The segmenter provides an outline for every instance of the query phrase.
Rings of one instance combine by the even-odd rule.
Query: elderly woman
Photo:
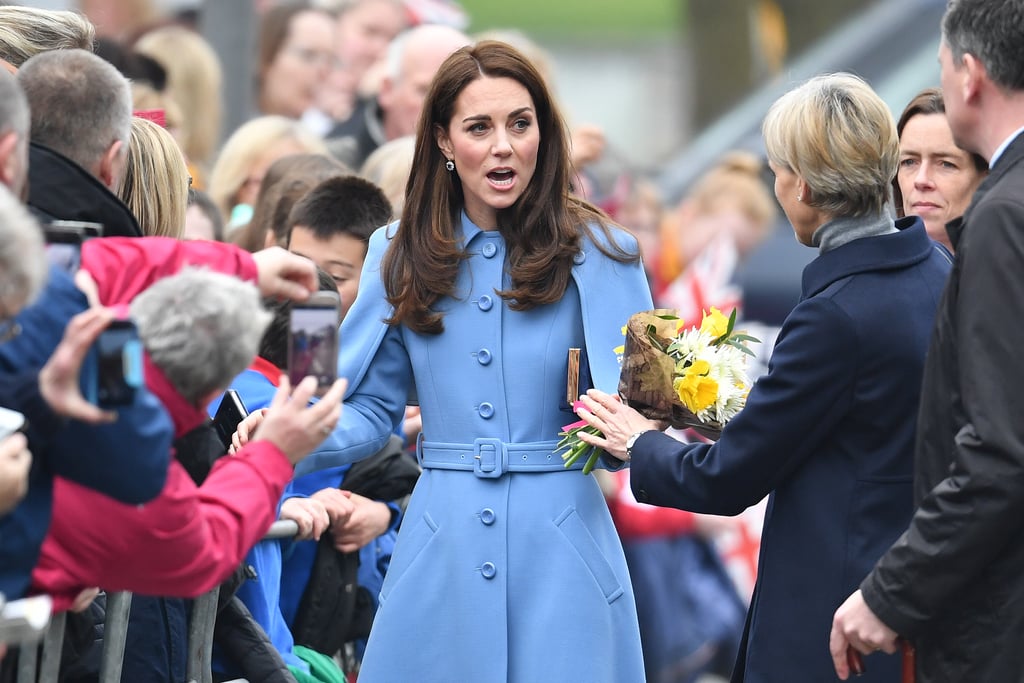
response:
[[[896,171],[898,144],[894,123],[884,102],[861,80],[846,73],[816,77],[784,95],[769,110],[763,128],[769,163],[776,176],[775,193],[800,242],[820,252],[804,271],[802,299],[784,322],[765,377],[751,389],[745,409],[726,426],[716,444],[683,444],[660,432],[659,426],[601,391],[589,391],[581,416],[604,433],[602,437],[584,437],[618,459],[632,461],[631,484],[638,501],[707,513],[734,515],[768,495],[757,582],[733,679],[749,681],[836,681],[828,648],[832,613],[907,525],[911,511],[912,455],[923,362],[936,307],[949,267],[948,257],[933,244],[918,217],[891,220],[887,205],[890,182]],[[869,657],[865,681],[898,681],[899,663],[894,658]]]
[[[921,217],[931,238],[941,243],[952,252],[953,248],[945,226],[948,222],[963,215],[975,191],[988,173],[988,164],[980,155],[968,152],[955,144],[946,116],[942,90],[928,87],[909,102],[897,122],[900,151],[898,171],[893,181],[895,206],[898,215],[916,215]]]

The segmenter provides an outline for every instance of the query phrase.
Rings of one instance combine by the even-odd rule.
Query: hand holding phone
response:
[[[307,301],[294,303],[291,312],[288,351],[288,374],[291,384],[296,387],[306,375],[315,377],[320,388],[330,387],[337,378],[338,337],[340,321],[341,298],[336,291],[319,291],[312,294]]]
[[[84,393],[89,402],[99,406],[114,406],[131,404],[134,400],[135,390],[143,384],[143,348],[135,325],[129,320],[114,320],[99,336],[89,353],[90,357],[82,369]]]
[[[233,390],[228,390],[224,395],[214,416],[213,423],[216,432],[226,451],[232,446],[232,438],[240,423],[248,416],[248,412],[238,393]]]

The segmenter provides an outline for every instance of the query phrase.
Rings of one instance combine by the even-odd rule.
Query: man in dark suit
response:
[[[1024,124],[1024,0],[951,0],[942,23],[943,37],[939,52],[947,115],[956,144],[989,160],[991,173],[977,191],[963,219],[947,226],[957,257],[937,315],[924,376],[915,461],[915,513],[910,526],[835,614],[830,645],[838,676],[848,676],[847,646],[866,653],[879,649],[893,653],[901,637],[916,647],[916,681],[1017,681],[1024,671],[1024,545],[1020,542],[1024,516],[1024,364],[1019,360],[1024,334]]]

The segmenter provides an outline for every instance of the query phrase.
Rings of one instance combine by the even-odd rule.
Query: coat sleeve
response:
[[[735,515],[756,503],[784,482],[802,463],[812,456],[852,406],[856,376],[857,330],[848,315],[826,297],[816,297],[803,301],[787,318],[773,352],[768,374],[752,386],[746,406],[725,428],[716,444],[684,444],[660,432],[645,433],[634,445],[631,463],[631,486],[638,501],[710,514]]]
[[[244,280],[257,280],[257,269],[250,253],[234,245],[200,240],[178,240],[164,237],[112,238],[87,240],[82,246],[81,267],[91,275],[96,283],[100,301],[107,306],[130,303],[133,298],[159,279],[173,274],[190,265],[201,265],[220,273],[235,275]]]
[[[296,477],[318,470],[354,462],[379,452],[403,419],[412,381],[412,368],[399,327],[385,324],[392,311],[386,299],[379,265],[388,244],[387,226],[378,230],[371,238],[360,281],[359,293],[341,325],[338,374],[349,382],[341,417],[333,435],[342,447],[331,451],[323,450],[312,454],[296,465]]]
[[[1024,207],[1019,201],[995,198],[977,205],[969,217],[974,227],[965,232],[958,295],[955,307],[956,365],[966,421],[953,441],[953,460],[948,477],[937,484],[919,505],[907,531],[880,560],[861,586],[866,603],[879,618],[903,636],[912,637],[964,585],[970,583],[1008,543],[1019,542],[1019,521],[1024,513],[1024,406],[1020,387],[1024,386],[1024,366],[1020,361],[1020,333],[1024,319],[1024,231],[1020,230]]]
[[[220,459],[202,486],[197,488],[183,468],[174,461],[170,468],[166,485],[158,498],[144,506],[127,506],[83,488],[61,482],[55,501],[54,522],[33,575],[33,586],[39,590],[58,593],[96,585],[112,591],[124,590],[153,595],[192,598],[218,585],[235,569],[276,518],[277,503],[293,471],[286,457],[275,447],[263,440],[251,443],[237,455]]]

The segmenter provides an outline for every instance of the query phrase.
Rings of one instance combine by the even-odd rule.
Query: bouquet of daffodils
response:
[[[700,325],[687,327],[674,311],[662,309],[638,313],[632,316],[624,329],[627,341],[615,351],[621,354],[621,368],[618,392],[624,403],[632,407],[649,419],[663,421],[678,429],[692,428],[709,438],[717,438],[725,424],[744,407],[751,382],[746,372],[746,360],[754,354],[747,345],[760,341],[735,328],[736,310],[727,317],[716,308],[704,314]],[[581,421],[563,427],[559,446],[566,468],[586,456],[585,473],[589,473],[597,462],[599,451],[580,440],[578,434],[582,429],[597,434],[595,429]]]

